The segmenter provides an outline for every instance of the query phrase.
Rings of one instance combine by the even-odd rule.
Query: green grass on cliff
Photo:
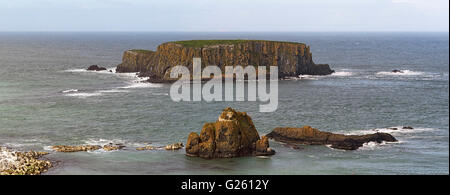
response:
[[[131,49],[133,50],[128,50],[130,51],[140,53],[150,53],[155,51],[140,49]]]
[[[213,45],[234,45],[249,42],[260,41],[265,42],[269,42],[288,43],[298,44],[300,43],[292,42],[275,41],[261,40],[188,40],[184,41],[175,41],[171,43],[175,43],[183,45],[181,46],[188,47],[201,47]]]

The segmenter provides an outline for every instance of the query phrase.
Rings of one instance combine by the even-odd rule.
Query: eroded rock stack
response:
[[[270,148],[268,140],[266,137],[260,138],[251,118],[244,112],[237,112],[231,108],[226,108],[219,117],[217,121],[213,123],[205,123],[200,134],[193,132],[189,135],[186,146],[186,154],[189,156],[196,156],[204,158],[225,158],[245,156],[264,155],[272,155],[276,152]]]
[[[335,72],[326,64],[315,64],[312,59],[312,55],[310,51],[310,47],[302,43],[270,41],[250,40],[195,40],[191,41],[184,41],[170,42],[159,45],[156,51],[140,50],[129,50],[124,52],[122,63],[117,66],[116,72],[141,72],[141,76],[149,76],[153,80],[171,80],[169,77],[171,68],[178,65],[187,66],[192,72],[193,58],[198,56],[202,61],[202,67],[212,65],[218,66],[224,71],[224,66],[234,66],[238,65],[245,66],[278,66],[279,70],[279,78],[291,76],[297,76],[301,74],[316,75],[327,75]]]
[[[391,135],[386,133],[378,133],[363,135],[350,135],[336,134],[328,132],[323,132],[309,126],[305,126],[300,128],[290,127],[279,127],[275,128],[272,132],[266,135],[269,138],[282,142],[290,144],[318,145],[331,145],[332,148],[348,150],[355,150],[362,146],[365,143],[371,142],[375,142],[380,143],[384,141],[390,142],[394,142],[398,141]]]

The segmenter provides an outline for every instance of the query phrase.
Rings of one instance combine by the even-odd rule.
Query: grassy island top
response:
[[[180,44],[185,47],[201,47],[215,45],[234,45],[249,42],[267,42],[286,43],[296,44],[300,44],[302,43],[292,42],[279,41],[259,40],[243,40],[239,39],[237,40],[194,40],[176,41],[170,42],[168,43],[173,43]]]
[[[184,47],[192,47],[199,48],[207,46],[218,45],[233,45],[250,42],[267,42],[278,43],[299,44],[304,44],[302,43],[294,42],[280,41],[260,40],[246,40],[238,39],[236,40],[191,40],[177,41],[173,41],[164,43],[162,44],[170,43],[174,43],[182,45]],[[145,53],[150,53],[154,52],[154,51],[142,49],[130,49],[132,50],[127,50],[133,52],[147,54]]]
[[[140,49],[130,49],[132,50],[128,50],[130,51],[138,53],[151,53],[155,51]]]

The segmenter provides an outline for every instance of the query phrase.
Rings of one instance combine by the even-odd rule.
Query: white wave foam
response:
[[[64,96],[76,97],[83,98],[95,96],[99,96],[103,94],[100,92],[94,92],[90,93],[86,92],[83,92],[79,93],[69,93]]]
[[[348,76],[352,76],[353,74],[353,72],[345,71],[337,71],[333,73],[332,72],[331,76],[344,77]]]
[[[105,93],[119,93],[128,92],[128,90],[123,90],[125,89],[146,88],[161,87],[161,84],[157,84],[146,82],[148,79],[148,77],[138,77],[137,72],[127,73],[116,73],[116,68],[111,68],[101,71],[89,71],[85,69],[74,69],[66,70],[66,72],[85,73],[92,73],[109,74],[113,74],[117,76],[126,80],[127,85],[120,87],[118,87],[111,89],[100,90],[92,92],[81,92],[77,89],[71,89],[63,91],[63,93],[67,93],[66,96],[83,98],[96,96],[100,96]],[[78,91],[80,93],[74,93]]]
[[[47,151],[55,151],[52,146],[43,146],[43,149]]]
[[[398,140],[397,142],[389,142],[383,141],[380,143],[376,142],[372,142],[364,143],[362,147],[358,148],[358,150],[371,150],[378,149],[382,147],[388,146],[392,146],[398,144],[402,144],[406,142],[407,141],[402,141]]]
[[[111,139],[113,140],[107,139],[103,139],[99,138],[101,139],[89,139],[85,141],[84,142],[89,145],[101,145],[101,146],[109,144],[116,144],[123,143],[124,141],[120,139]]]
[[[162,87],[162,85],[161,84],[157,84],[148,82],[146,81],[150,78],[148,77],[138,77],[135,73],[133,76],[129,75],[125,75],[131,77],[132,79],[128,84],[127,86],[119,87],[122,89],[126,89],[143,88],[149,88]],[[120,74],[122,74],[121,72]]]
[[[16,165],[18,164],[18,160],[17,156],[14,151],[7,149],[9,148],[4,147],[0,147],[0,171],[7,168],[11,165]]]
[[[69,93],[74,92],[78,92],[78,89],[69,89],[67,90],[63,90],[62,93]]]
[[[379,72],[375,73],[378,75],[393,76],[415,76],[422,75],[425,73],[423,72],[418,71],[404,70],[400,70],[400,72],[384,71]]]
[[[106,74],[112,74],[116,73],[116,68],[114,67],[112,68],[107,68],[107,70],[96,71],[92,71],[84,69],[73,69],[65,70],[64,72],[81,73],[89,73]]]
[[[156,84],[147,82],[134,82],[126,86],[122,87],[119,88],[122,89],[127,89],[144,88],[154,88],[156,87],[157,88],[162,86],[160,84]]]
[[[404,143],[404,141],[390,142],[382,141],[381,143],[375,142],[371,142],[363,143],[363,146],[358,148],[357,150],[371,150],[378,149],[384,146],[387,146],[393,144],[399,144]],[[331,149],[336,150],[347,151],[343,149],[338,149],[330,147],[333,145],[324,145],[327,147]]]
[[[379,128],[368,130],[360,130],[352,132],[351,134],[366,134],[379,132],[383,133],[398,134],[402,134],[419,133],[427,131],[433,131],[437,129],[431,128],[424,128],[416,127],[412,129],[403,129],[403,126],[393,126],[395,127]]]
[[[299,75],[298,78],[294,77],[291,79],[296,80],[304,80],[302,79],[307,80],[319,80],[317,79],[321,76],[311,75]]]
[[[2,145],[13,148],[19,148],[33,146],[37,144],[35,143],[6,143]]]
[[[100,90],[97,92],[102,93],[124,93],[128,92],[127,90],[115,89],[111,89],[107,90]]]
[[[150,144],[146,143],[131,142],[126,140],[118,139],[105,139],[99,138],[101,139],[89,139],[85,141],[84,140],[85,144],[90,145],[98,145],[102,146],[110,144],[122,144],[127,147],[144,147]]]
[[[364,143],[362,147],[358,148],[358,150],[373,150],[379,148],[381,146],[386,146],[387,144],[388,143],[384,141],[380,143],[376,142],[372,142]]]
[[[63,71],[66,72],[72,72],[76,73],[83,72],[89,72],[87,70],[83,69],[70,69],[68,70]]]
[[[346,77],[354,75],[355,74],[347,69],[343,69],[339,71],[336,71],[330,75],[299,75],[298,78],[294,77],[287,79],[290,80],[296,80],[300,79],[317,80],[320,78],[330,77]]]
[[[129,91],[117,88],[113,88],[113,89],[104,90],[100,90],[92,92],[79,92],[79,90],[75,90],[66,92],[65,95],[65,96],[74,97],[84,98],[96,96],[100,96],[106,93],[125,93]]]
[[[169,94],[167,93],[153,93],[153,95],[158,95],[165,96],[169,96]]]

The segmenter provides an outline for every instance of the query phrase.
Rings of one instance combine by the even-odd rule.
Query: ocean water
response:
[[[19,150],[31,149],[52,152],[46,157],[55,162],[55,167],[45,174],[449,174],[449,33],[229,33],[176,33],[122,32],[118,33],[88,32],[2,32],[0,36],[0,145]],[[173,102],[169,95],[170,85],[143,83],[133,74],[117,74],[106,71],[93,73],[82,70],[93,64],[104,66],[113,71],[115,66],[120,63],[123,51],[130,49],[156,49],[157,45],[167,41],[193,39],[262,39],[303,42],[310,45],[315,63],[328,63],[337,72],[328,76],[306,76],[301,79],[279,81],[279,107],[275,113],[259,113],[259,102]],[[334,150],[326,146],[305,146],[295,150],[278,142],[270,142],[271,147],[277,151],[276,155],[266,158],[253,157],[207,160],[185,156],[185,151],[137,151],[133,148],[148,144],[160,146],[176,142],[185,142],[189,133],[193,131],[199,132],[205,122],[215,121],[223,109],[229,106],[248,113],[252,118],[261,136],[280,126],[298,126],[309,125],[324,131],[349,134],[372,133],[376,131],[392,133],[399,141],[398,143],[369,143],[355,151]],[[49,150],[51,145],[64,144],[105,144],[110,142],[123,144],[127,146],[124,150],[108,152],[102,151],[71,153],[57,153]],[[413,126],[413,130],[389,130],[388,127]],[[403,70],[405,73],[390,73],[394,69]]]

